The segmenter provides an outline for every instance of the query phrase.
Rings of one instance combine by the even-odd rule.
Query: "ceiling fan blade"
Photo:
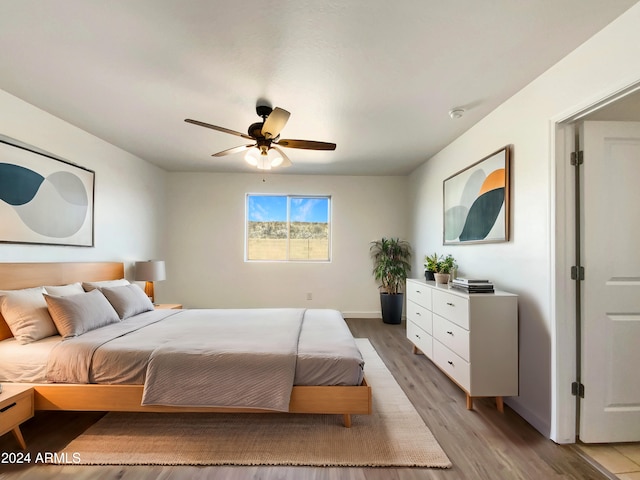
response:
[[[267,139],[273,139],[277,137],[286,124],[289,118],[290,114],[289,112],[283,109],[276,107],[269,115],[266,119],[262,128],[262,135]]]
[[[279,168],[285,168],[291,166],[292,164],[288,156],[279,148],[275,146],[271,148],[274,148],[282,158],[283,160],[281,164],[280,163]]]
[[[185,122],[219,131],[225,133],[227,133],[245,138],[245,139],[254,140],[254,138],[246,134],[222,127],[217,126],[203,122],[195,120],[189,119],[185,119]]]
[[[231,148],[214,154],[211,156],[218,157],[238,153],[248,149],[256,146],[256,144],[247,144],[249,145],[244,145]]]
[[[303,140],[283,139],[277,142],[278,146],[282,147],[303,149],[318,150],[336,150],[336,144],[334,143],[323,142]]]

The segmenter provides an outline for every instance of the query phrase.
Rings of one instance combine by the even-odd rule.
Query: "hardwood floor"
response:
[[[43,479],[47,478],[102,479],[264,479],[299,480],[310,479],[395,480],[430,479],[461,480],[507,479],[566,480],[607,479],[575,452],[573,447],[558,445],[543,437],[506,405],[504,415],[497,412],[493,399],[474,399],[474,411],[466,410],[464,393],[423,356],[411,354],[410,342],[405,338],[405,325],[385,325],[380,320],[362,319],[348,319],[348,323],[355,337],[368,337],[389,369],[432,431],[453,464],[452,469],[378,468],[240,467],[116,466],[63,466],[51,465],[23,466],[0,464],[0,479]],[[23,424],[22,431],[32,456],[39,452],[56,452],[101,417],[101,413],[39,412],[34,418]],[[11,434],[0,437],[0,452],[17,451],[17,445]]]

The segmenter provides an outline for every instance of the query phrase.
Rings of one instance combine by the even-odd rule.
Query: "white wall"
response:
[[[412,201],[410,238],[419,257],[431,252],[452,253],[458,261],[461,274],[491,278],[499,288],[519,294],[520,356],[520,395],[506,402],[544,434],[559,442],[572,442],[571,421],[562,423],[561,412],[571,412],[570,379],[572,374],[570,358],[574,340],[562,332],[571,331],[572,317],[556,317],[556,311],[563,311],[556,303],[556,242],[560,253],[565,251],[565,230],[556,230],[556,167],[555,122],[631,84],[640,80],[640,3],[626,13],[506,102],[475,126],[411,174],[409,185]],[[442,247],[442,180],[507,144],[512,144],[512,239],[509,243]],[[563,177],[557,190],[565,191]],[[564,215],[564,204],[559,206],[558,215]]]
[[[349,316],[377,316],[380,310],[378,291],[371,273],[372,265],[369,255],[369,242],[383,236],[407,237],[407,177],[376,177],[267,175],[264,183],[260,174],[169,173],[167,194],[167,280],[156,284],[159,300],[180,302],[190,307],[280,307],[336,308]],[[245,197],[247,193],[319,194],[332,196],[332,261],[328,263],[265,263],[244,261]],[[310,292],[314,300],[306,301],[306,294]]]
[[[406,178],[402,177],[332,177],[269,175],[265,184],[259,175],[167,173],[0,90],[0,133],[96,171],[95,224],[95,248],[0,244],[0,261],[109,260],[132,261],[163,256],[167,261],[168,280],[157,284],[158,301],[176,301],[192,307],[289,306],[332,307],[356,316],[377,314],[379,305],[368,252],[369,242],[382,236],[408,237],[415,249],[414,276],[421,275],[423,255],[434,251],[453,254],[459,262],[461,274],[490,277],[501,288],[520,294],[520,396],[506,402],[543,433],[560,442],[571,441],[571,432],[561,425],[562,412],[571,412],[568,380],[571,375],[571,317],[555,315],[564,309],[556,303],[555,281],[557,254],[564,250],[565,232],[554,228],[564,213],[556,210],[555,190],[564,191],[564,177],[556,187],[556,153],[554,123],[640,80],[640,3],[635,6],[492,113]],[[328,264],[277,264],[243,262],[244,199],[247,192],[315,194],[333,195],[333,261]],[[442,247],[442,179],[509,143],[513,145],[512,182],[512,240],[507,244]],[[306,301],[306,292],[313,292],[314,301]]]
[[[160,169],[5,92],[0,90],[0,134],[30,145],[95,172],[94,247],[45,246],[37,245],[0,244],[0,262],[94,261],[125,261],[127,268],[127,276],[131,275],[131,264],[136,260],[153,258],[162,255],[162,232],[164,228],[163,214],[165,172]]]

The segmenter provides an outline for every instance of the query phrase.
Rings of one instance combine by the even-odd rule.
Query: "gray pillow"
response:
[[[59,297],[45,294],[44,297],[53,320],[62,338],[68,338],[80,335],[87,332],[119,321],[118,315],[111,305],[100,291],[96,289],[88,293]]]
[[[88,292],[97,288],[108,287],[122,286],[130,284],[129,280],[123,279],[118,279],[116,280],[112,280],[89,282],[82,282],[82,286],[85,291]]]
[[[138,314],[149,311],[154,310],[154,307],[149,298],[137,284],[130,284],[125,286],[107,287],[99,288],[104,295],[116,311],[121,319],[125,319]]]
[[[0,309],[5,320],[17,342],[21,344],[26,344],[57,334],[56,327],[47,309],[46,303],[43,297],[44,287],[36,287],[19,290],[6,290],[0,291]]]

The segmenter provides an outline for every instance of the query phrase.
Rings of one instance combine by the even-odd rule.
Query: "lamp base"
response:
[[[144,290],[146,295],[150,298],[150,299],[153,304],[155,299],[154,296],[154,282],[152,281],[146,281]]]

